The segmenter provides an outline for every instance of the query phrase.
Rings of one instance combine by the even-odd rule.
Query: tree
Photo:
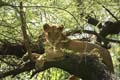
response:
[[[83,0],[85,1],[79,0],[74,1],[70,0],[59,0],[61,1],[53,0],[48,1],[46,0],[38,0],[34,1],[23,1],[23,7],[25,10],[26,15],[22,18],[26,17],[27,31],[29,38],[28,44],[30,44],[31,51],[33,52],[40,53],[37,55],[40,55],[44,53],[44,37],[42,34],[42,30],[41,26],[45,23],[43,22],[52,23],[63,24],[67,29],[68,27],[69,31],[66,31],[66,36],[71,36],[76,37],[76,33],[78,37],[82,37],[81,34],[83,34],[83,38],[80,39],[90,41],[91,35],[95,35],[100,43],[100,45],[106,48],[108,48],[108,44],[114,44],[110,47],[111,52],[116,52],[114,59],[118,60],[117,59],[118,52],[120,51],[118,44],[119,42],[120,44],[118,33],[120,32],[119,27],[119,15],[118,6],[114,6],[120,4],[114,0],[107,4],[108,0],[104,1],[104,0],[93,1],[89,0]],[[38,73],[38,72],[43,71],[50,68],[54,66],[55,67],[60,68],[70,73],[82,78],[86,80],[101,80],[101,78],[103,78],[107,80],[111,78],[115,79],[114,75],[110,75],[103,63],[100,62],[99,58],[93,55],[92,56],[88,55],[85,55],[84,58],[81,63],[78,63],[79,59],[79,57],[75,55],[71,55],[67,54],[63,60],[59,59],[55,61],[51,62],[46,62],[46,63],[43,69],[37,70],[36,69],[34,73],[35,65],[35,63],[28,60],[25,62],[21,62],[21,57],[25,54],[27,50],[23,40],[23,38],[21,30],[21,23],[20,16],[19,1],[18,0],[12,1],[5,1],[1,0],[0,5],[0,10],[1,15],[0,22],[0,30],[1,28],[0,35],[0,50],[1,58],[0,56],[1,69],[3,73],[0,74],[0,77],[5,77],[11,75],[15,76],[23,72],[29,71],[33,71],[33,75],[30,77],[32,77]],[[73,71],[74,67],[70,67],[66,64],[70,65],[70,61],[72,63],[71,65],[77,64],[76,65],[80,67],[75,69],[77,69],[77,71]],[[111,36],[110,37],[111,33],[108,31],[107,35],[106,32],[108,28],[113,30],[111,31],[117,30],[117,32]],[[116,70],[117,70],[119,66],[117,61],[114,61],[115,65],[117,65]],[[5,72],[3,68],[6,64],[10,66],[6,68]],[[88,64],[85,64],[84,60],[87,60]],[[111,21],[107,20],[110,16]],[[96,77],[91,76],[96,74]],[[66,73],[67,78],[68,77],[68,73]],[[105,25],[102,25],[104,21]],[[93,30],[89,30],[90,27]],[[115,38],[117,40],[115,40],[111,38]],[[61,73],[57,73],[61,75],[63,74]],[[104,73],[106,75],[104,75],[100,73]],[[17,58],[12,56],[17,56]],[[13,68],[9,70],[8,68]],[[22,63],[21,65],[18,63]],[[61,65],[59,64],[57,63],[61,63]],[[86,66],[90,66],[89,68]],[[90,72],[95,71],[92,73]],[[118,72],[115,73],[119,73],[119,70]],[[51,79],[50,77],[48,80]],[[104,44],[101,43],[104,42]],[[113,6],[108,6],[111,5]],[[89,71],[84,71],[87,70]],[[88,73],[83,73],[86,72]],[[104,77],[99,77],[102,76]]]

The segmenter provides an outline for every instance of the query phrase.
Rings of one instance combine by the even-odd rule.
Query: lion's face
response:
[[[51,26],[47,24],[43,24],[45,25],[43,27],[46,40],[52,44],[52,45],[56,45],[60,40],[62,36],[63,26],[58,26],[60,27],[53,25]]]

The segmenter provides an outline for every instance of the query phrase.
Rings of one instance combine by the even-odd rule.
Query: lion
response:
[[[46,41],[48,42],[51,47],[53,47],[52,49],[53,53],[54,53],[58,55],[60,54],[60,56],[63,56],[61,55],[62,53],[63,54],[61,49],[66,49],[71,50],[77,53],[79,52],[79,55],[82,56],[82,54],[87,53],[89,54],[90,53],[93,51],[94,53],[94,48],[96,52],[97,50],[97,54],[100,55],[100,56],[102,59],[104,63],[113,74],[114,72],[114,70],[111,56],[108,50],[96,44],[91,43],[86,41],[74,40],[72,40],[66,37],[63,33],[63,31],[64,27],[62,26],[51,25],[50,27],[50,25],[46,23],[46,24],[43,25],[44,32]],[[56,53],[55,52],[56,50]],[[52,56],[52,53],[51,54]]]
[[[95,53],[101,56],[99,57],[102,58],[103,63],[106,65],[111,73],[114,73],[114,70],[111,56],[108,50],[96,44],[91,43],[86,41],[74,40],[69,39],[68,37],[63,34],[64,27],[62,26],[50,25],[46,23],[46,24],[43,25],[44,33],[46,41],[49,46],[48,48],[45,48],[45,54],[41,56],[37,59],[36,66],[39,68],[43,66],[45,61],[53,61],[55,57],[56,58],[64,56],[65,53],[64,50],[68,50],[70,52],[77,53],[77,55],[81,56],[85,53],[89,54],[91,53]],[[73,76],[70,77],[69,80],[77,80],[78,78],[73,75]]]

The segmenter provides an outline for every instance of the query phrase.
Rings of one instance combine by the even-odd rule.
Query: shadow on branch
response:
[[[57,58],[53,61],[46,61],[43,67],[38,69],[39,70],[35,70],[31,76],[32,77],[37,73],[43,71],[52,67],[54,67],[62,69],[65,71],[69,72],[69,73],[81,78],[84,80],[120,80],[116,78],[118,77],[115,77],[115,75],[110,73],[106,67],[96,55],[90,55],[86,54],[81,57],[77,55],[73,54],[66,54],[65,56],[58,58]],[[26,71],[29,71],[35,69],[35,64],[29,61],[30,62],[25,63],[25,65],[23,65],[20,67],[14,70],[13,70],[0,74],[0,78],[3,78],[7,76],[12,75],[14,76]]]

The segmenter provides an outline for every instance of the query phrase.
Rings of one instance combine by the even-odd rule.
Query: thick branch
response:
[[[117,77],[112,77],[110,73],[109,72],[106,67],[100,60],[96,55],[89,55],[85,54],[81,57],[77,55],[73,54],[67,54],[63,57],[62,57],[54,59],[54,61],[46,61],[43,67],[38,70],[32,74],[35,74],[37,72],[45,71],[45,70],[50,68],[53,67],[59,68],[64,70],[70,73],[71,74],[72,74],[83,79],[84,80],[120,80],[118,79],[114,79]],[[27,71],[29,71],[35,68],[34,63],[29,62],[27,63],[23,66],[17,69],[1,74],[0,75],[1,78],[5,77],[9,75],[13,75],[14,76],[20,73]]]
[[[103,67],[103,64],[102,64],[94,58],[92,57],[94,56],[85,55],[81,56],[83,57],[81,58],[75,55],[66,55],[64,59],[62,60],[58,60],[54,62],[49,63],[49,65],[53,66],[53,65],[58,68],[60,68],[74,75],[83,79],[84,80],[101,80],[103,79],[110,80],[109,77],[110,79],[110,75],[106,74],[105,70],[106,71],[105,67]]]
[[[118,80],[120,79],[116,79],[115,75],[113,78],[112,73],[111,75],[106,67],[100,60],[97,56],[93,54],[94,55],[83,54],[85,55],[80,56],[73,54],[67,54],[63,57],[65,58],[61,57],[63,58],[56,58],[56,60],[55,61],[51,61],[45,62],[44,66],[40,69],[39,70],[38,72],[43,71],[45,69],[47,69],[51,67],[56,67],[64,70],[65,71],[69,72],[69,73],[81,78],[84,80]]]
[[[102,28],[102,26],[103,28],[102,23],[100,23],[97,19],[90,17],[92,16],[88,16],[85,18],[89,20],[87,20],[88,23],[98,27],[98,28]]]
[[[0,45],[0,55],[13,55],[19,58],[20,58],[25,54],[27,50],[26,51],[25,45],[18,43],[20,44],[16,43],[12,43],[5,41],[4,43]],[[43,54],[44,52],[44,48],[42,44],[41,42],[41,45],[38,41],[38,43],[33,44],[30,46],[31,48],[32,53],[36,53]],[[39,48],[38,46],[39,44]]]
[[[101,22],[100,24],[99,21],[89,16],[85,18],[89,19],[88,20],[88,23],[94,25],[94,26],[98,26],[98,28],[100,28],[99,36],[101,37],[97,37],[97,41],[102,44],[102,42],[104,42],[103,46],[106,48],[110,48],[108,45],[109,42],[117,42],[117,43],[120,41],[110,40],[106,39],[105,41],[105,38],[109,35],[111,35],[120,33],[120,21],[117,20],[116,22],[108,21],[105,22],[103,26]],[[106,10],[110,12],[110,11],[103,6]],[[112,16],[112,13],[111,14]]]
[[[15,76],[23,72],[28,71],[29,71],[35,68],[33,63],[31,62],[27,62],[26,64],[20,67],[13,70],[7,71],[9,72],[1,73],[0,74],[0,78],[3,78],[11,75],[14,76]]]

